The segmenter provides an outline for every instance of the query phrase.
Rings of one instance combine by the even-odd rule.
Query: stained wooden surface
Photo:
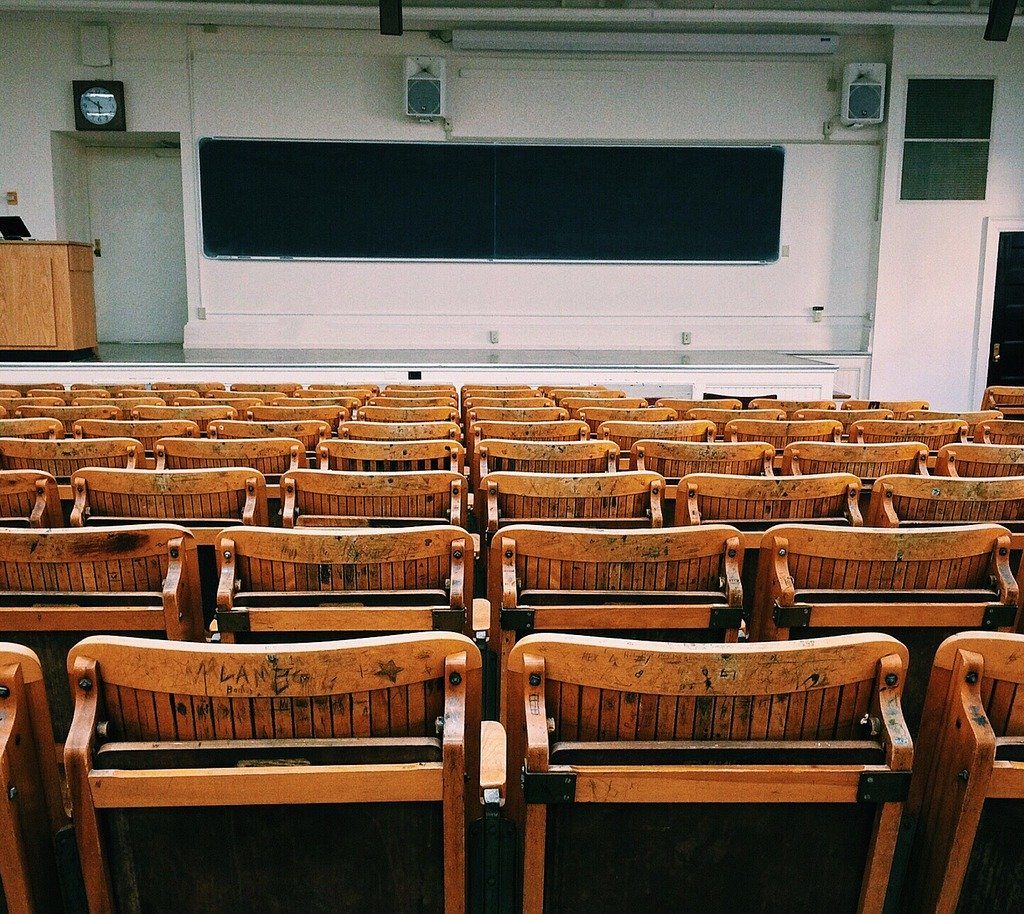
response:
[[[922,400],[898,400],[876,401],[850,398],[840,402],[840,410],[849,410],[885,409],[891,411],[897,420],[905,419],[909,413],[928,409],[930,405],[928,401]]]
[[[252,421],[218,420],[211,423],[207,433],[210,438],[221,439],[247,439],[288,438],[300,441],[307,452],[314,451],[321,440],[331,437],[332,430],[329,423],[317,420],[287,421]]]
[[[367,441],[352,439],[322,440],[317,447],[317,464],[319,469],[358,472],[405,472],[439,470],[448,470],[463,474],[465,467],[465,451],[461,444],[451,439],[403,441]]]
[[[84,467],[110,467],[126,469],[134,469],[143,465],[144,453],[142,445],[136,440],[129,438],[115,438],[40,440],[0,439],[0,469],[34,469],[49,473],[55,477],[67,479],[76,471]]]
[[[1010,445],[1019,446],[1024,445],[1024,422],[1020,419],[990,419],[980,421],[975,425],[974,438],[975,442],[1002,445]]]
[[[56,480],[51,474],[41,471],[31,470],[0,470],[0,526],[41,528],[60,527],[65,525]]]
[[[596,437],[613,441],[619,446],[622,451],[628,453],[638,440],[660,440],[710,442],[714,440],[717,432],[714,423],[703,420],[676,421],[672,420],[646,422],[607,420],[598,425]]]
[[[736,442],[706,443],[663,441],[655,439],[644,439],[633,445],[630,462],[632,468],[656,472],[668,478],[678,478],[693,473],[715,473],[735,475],[773,475],[774,447],[766,442]]]
[[[743,441],[766,442],[781,451],[789,444],[795,441],[812,441],[839,442],[843,431],[842,424],[834,420],[787,421],[735,419],[725,425],[723,435],[726,440],[737,442]]]
[[[956,442],[966,442],[969,429],[968,423],[958,419],[920,421],[902,420],[897,419],[882,421],[862,421],[852,424],[849,428],[850,440],[860,443],[894,442],[898,441],[919,442],[927,446],[929,450],[936,451],[944,445]]]
[[[372,422],[355,421],[340,423],[337,436],[342,439],[349,438],[359,440],[382,441],[417,441],[447,439],[459,440],[461,433],[461,429],[457,422]]]
[[[244,467],[255,469],[265,476],[275,475],[307,466],[306,450],[301,441],[293,438],[243,439],[213,439],[167,438],[158,441],[155,449],[156,465],[157,470]]]
[[[783,452],[781,470],[784,475],[793,475],[840,472],[853,474],[864,480],[873,480],[879,476],[893,474],[908,474],[927,475],[928,447],[915,442],[900,442],[867,444],[824,442],[796,442],[786,445]]]
[[[166,406],[162,407],[148,406],[134,408],[131,412],[131,418],[135,420],[185,420],[194,422],[198,425],[201,433],[205,434],[210,422],[217,419],[236,419],[238,415],[237,410],[230,406]]]
[[[494,439],[484,439],[477,442],[474,454],[474,479],[478,480],[492,472],[567,473],[571,474],[613,472],[617,471],[620,452],[619,448],[614,442],[598,440],[555,442],[543,442]]]
[[[958,443],[946,445],[940,448],[936,457],[935,474],[941,476],[980,477],[1014,476],[1024,475],[1024,447],[1008,445],[977,443]]]
[[[199,438],[201,433],[199,423],[186,419],[101,420],[89,419],[76,422],[73,428],[74,437],[83,439],[104,438],[129,438],[138,441],[149,455],[155,450],[156,442],[164,437],[187,438]]]

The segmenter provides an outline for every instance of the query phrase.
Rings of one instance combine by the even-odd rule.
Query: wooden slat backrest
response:
[[[379,394],[381,390],[379,385],[369,382],[357,382],[348,384],[331,383],[311,384],[301,390],[295,392],[295,397],[304,396],[303,391],[317,392],[314,396],[320,396],[325,391],[330,393],[339,392],[347,393],[354,392],[349,395],[362,397],[366,391],[370,396]]]
[[[713,441],[717,431],[714,423],[705,420],[663,421],[632,421],[606,420],[597,427],[596,434],[598,438],[614,441],[623,452],[629,452],[638,441],[654,439],[659,440],[702,442]]]
[[[198,425],[201,433],[205,434],[210,422],[219,419],[236,419],[238,414],[235,408],[228,406],[196,406],[190,407],[168,406],[160,407],[152,406],[136,407],[131,412],[131,418],[135,420],[186,420],[194,422]]]
[[[17,416],[19,409],[24,406],[32,407],[45,406],[54,408],[66,405],[63,397],[22,397],[17,397],[0,399],[0,407],[2,407],[7,411],[7,415],[13,417]]]
[[[905,420],[910,412],[930,409],[930,402],[923,400],[890,400],[880,401],[861,399],[847,399],[840,401],[840,409],[849,410],[888,409],[894,413],[894,418],[898,420]]]
[[[795,441],[840,441],[843,429],[841,423],[833,420],[789,421],[735,419],[727,423],[724,429],[724,438],[733,442],[746,441],[763,441],[771,444],[781,451],[788,444]]]
[[[897,473],[927,475],[928,450],[924,445],[914,442],[902,442],[867,444],[854,444],[827,442],[795,442],[787,445],[783,451],[781,472],[785,475],[796,475],[822,473],[851,473],[863,479],[873,479],[879,476]]]
[[[868,515],[869,526],[890,527],[968,523],[999,523],[1021,533],[1024,522],[1024,477],[1007,477],[995,479],[982,479],[889,475],[878,478],[873,488]]]
[[[550,442],[515,441],[496,439],[485,439],[476,443],[474,479],[480,479],[492,472],[501,471],[539,473],[600,473],[617,471],[620,449],[614,442],[593,440],[584,441]]]
[[[276,405],[252,407],[245,411],[245,416],[248,421],[265,422],[284,422],[313,421],[326,422],[332,430],[336,430],[339,424],[349,419],[349,410],[339,406],[281,406]]]
[[[782,400],[770,398],[753,398],[749,404],[749,409],[779,409],[784,411],[788,419],[797,418],[795,414],[802,410],[810,410],[837,411],[836,401],[830,400]]]
[[[28,396],[29,390],[44,390],[62,392],[66,389],[64,384],[57,382],[44,382],[14,383],[4,380],[3,385],[5,389],[10,389],[16,391],[19,396]]]
[[[690,474],[680,480],[675,523],[693,525],[710,522],[741,523],[756,522],[759,528],[774,522],[832,519],[848,522],[851,526],[863,526],[863,521],[858,505],[861,483],[858,477],[850,474],[837,473],[794,477],[741,476],[721,474]]]
[[[114,395],[117,400],[141,397],[157,397],[166,405],[172,404],[174,399],[181,397],[200,397],[200,391],[185,387],[161,389],[148,389],[139,387],[120,391]]]
[[[943,445],[966,441],[969,429],[969,425],[961,420],[911,421],[898,419],[882,421],[861,421],[849,426],[849,440],[861,443],[908,441],[921,442],[935,452]]]
[[[602,386],[558,387],[542,387],[541,390],[544,395],[552,398],[559,406],[563,400],[569,398],[595,398],[602,399],[626,397],[626,392],[622,390],[613,390]]]
[[[1024,420],[1003,419],[999,420],[990,419],[976,424],[973,438],[975,442],[999,445],[1024,445]]]
[[[987,387],[983,395],[980,409],[998,409],[1006,415],[1024,415],[1024,387],[1016,386],[1004,386],[996,385]]]
[[[549,422],[566,420],[570,418],[568,410],[562,407],[548,406],[519,408],[515,407],[481,407],[473,406],[467,413],[467,422],[470,427],[480,422]]]
[[[260,473],[244,468],[157,471],[151,470],[128,471],[107,469],[87,468],[75,472],[72,482],[75,502],[71,515],[71,524],[78,527],[122,521],[170,521],[187,527],[195,520],[219,520],[230,526],[238,523],[267,526],[269,519],[265,479]]]
[[[627,408],[622,409],[602,407],[586,407],[576,411],[576,417],[587,423],[591,430],[592,435],[597,434],[600,426],[605,422],[611,421],[656,423],[674,421],[679,417],[674,410],[661,407],[649,407]]]
[[[894,419],[894,415],[891,410],[870,410],[820,409],[800,409],[795,412],[792,417],[797,420],[816,420],[829,419],[840,422],[843,426],[844,434],[848,434],[849,426],[856,422],[873,420],[878,421]]]
[[[51,720],[40,661],[32,651],[18,644],[0,643],[0,765],[7,808],[0,813],[0,905],[8,912],[56,912],[64,910],[54,852],[54,835],[69,824],[64,808]]]
[[[177,381],[157,382],[153,382],[149,385],[154,391],[175,390],[183,389],[188,390],[194,390],[201,394],[213,390],[225,390],[226,386],[223,382],[215,381]]]
[[[590,439],[590,429],[586,423],[578,420],[561,420],[563,421],[538,423],[532,422],[501,422],[479,421],[472,426],[473,440],[480,441],[486,439],[551,441],[576,441]]]
[[[646,408],[649,404],[645,397],[580,397],[561,397],[558,405],[568,410],[571,418],[577,418],[580,411],[586,409],[599,408],[635,409]]]
[[[741,410],[743,406],[740,400],[732,398],[724,398],[711,401],[700,399],[688,399],[668,397],[657,399],[655,405],[659,407],[665,407],[673,409],[681,416],[686,415],[691,409],[700,408],[716,408],[726,410]]]
[[[287,528],[300,526],[394,526],[432,520],[466,528],[467,482],[463,474],[444,470],[397,473],[347,472],[308,469],[291,471],[283,475],[281,481],[283,526]]]
[[[1019,836],[999,827],[1000,818],[1016,829],[1024,788],[1020,775],[1019,746],[1024,733],[1024,635],[997,632],[971,632],[952,635],[937,650],[931,670],[917,743],[918,753],[908,806],[919,824],[912,849],[902,910],[950,914],[958,910],[1013,911],[1024,890],[1019,864]]]
[[[70,428],[74,422],[83,419],[121,419],[124,415],[120,407],[112,406],[44,406],[40,407],[28,406],[19,407],[15,412],[16,418],[50,418],[60,421],[66,428]]]
[[[241,413],[248,408],[270,402],[274,402],[281,397],[265,398],[261,396],[246,396],[241,394],[237,396],[228,396],[218,397],[210,395],[198,398],[184,397],[175,398],[172,405],[179,407],[196,407],[200,408],[209,406],[230,407]]]
[[[331,437],[331,426],[326,422],[316,420],[259,422],[255,421],[219,420],[210,423],[208,434],[210,438],[219,439],[272,438],[291,438],[301,441],[307,451],[315,450],[320,441]]]
[[[339,423],[338,434],[339,439],[349,439],[375,441],[422,441],[446,439],[458,440],[461,436],[461,429],[457,422],[423,422],[395,423],[354,421]]]
[[[464,474],[465,451],[461,444],[450,439],[415,441],[363,441],[350,439],[322,440],[317,448],[317,465],[320,470],[338,470],[350,472],[407,472],[431,470],[447,470]]]
[[[73,428],[74,437],[81,439],[110,438],[130,438],[138,441],[146,452],[152,453],[158,440],[165,437],[175,437],[196,438],[200,437],[200,429],[198,424],[190,420],[90,420],[77,421]]]
[[[6,399],[17,398],[21,396],[21,392],[15,389],[4,388],[0,387],[0,399]]]
[[[122,390],[134,387],[137,384],[131,383],[107,383],[80,382],[71,384],[69,389],[73,392],[81,390],[105,390],[113,395]],[[49,385],[37,385],[42,389],[47,389]]]
[[[114,396],[110,391],[100,388],[73,389],[68,391],[56,391],[44,388],[28,390],[28,398],[42,398],[46,404],[52,405],[55,399],[62,401],[64,405],[74,405],[76,399],[83,398],[109,400]]]
[[[0,470],[0,526],[24,526],[36,528],[63,527],[64,521],[56,481],[51,474],[36,470]]]
[[[398,407],[394,408],[386,407],[365,406],[358,409],[357,416],[360,421],[393,423],[398,422],[457,422],[460,418],[459,411],[453,407],[410,407],[406,408]]]
[[[78,407],[87,407],[94,406],[115,405],[122,411],[122,415],[128,415],[132,409],[138,406],[152,405],[157,406],[166,404],[160,397],[145,396],[146,397],[120,398],[113,400],[104,400],[99,398],[85,397],[78,397],[74,399],[71,405]]]
[[[281,407],[303,408],[320,407],[334,407],[344,409],[349,415],[353,415],[357,409],[363,405],[364,401],[361,397],[350,396],[346,395],[311,397],[303,397],[297,396],[280,398],[273,401],[271,405]]]
[[[292,394],[297,390],[301,389],[302,385],[296,382],[282,382],[278,383],[235,383],[231,384],[229,389],[233,392],[256,393],[268,393],[281,392],[287,394]]]
[[[630,464],[632,468],[657,472],[668,478],[678,478],[693,473],[712,473],[747,476],[773,475],[774,447],[766,442],[708,442],[666,441],[650,438],[637,441],[632,448]]]
[[[785,412],[778,409],[747,410],[741,409],[720,409],[712,407],[698,407],[688,410],[684,418],[691,420],[699,419],[713,422],[721,432],[729,422],[739,419],[745,421],[758,420],[769,420],[780,421],[785,419]]]
[[[465,409],[494,407],[503,408],[534,408],[555,406],[554,402],[551,398],[539,396],[489,396],[476,394],[470,397],[464,397],[462,402]]]
[[[65,427],[59,420],[44,418],[23,419],[19,418],[2,418],[0,422],[0,437],[28,439],[58,439],[65,437]]]
[[[969,443],[946,445],[940,448],[936,457],[935,474],[941,476],[982,477],[1013,476],[1024,475],[1024,446],[996,444]]]
[[[539,389],[525,384],[494,385],[476,384],[469,384],[461,386],[460,395],[462,401],[478,396],[499,398],[544,396]]]
[[[145,452],[138,441],[128,438],[33,440],[7,438],[0,440],[0,469],[32,469],[44,471],[56,477],[69,477],[78,469],[88,466],[101,466],[134,469],[142,465]]]
[[[155,449],[156,465],[157,470],[213,468],[218,467],[250,467],[267,476],[280,474],[289,470],[307,466],[306,450],[301,441],[292,438],[244,439],[201,439],[168,438],[158,441]]]
[[[957,419],[967,423],[972,430],[984,422],[1002,420],[1004,415],[998,410],[990,410],[947,412],[927,410],[909,412],[906,418],[910,421],[929,421]]]
[[[401,396],[414,398],[426,394],[430,395],[435,393],[457,395],[458,391],[453,384],[431,383],[408,384],[398,383],[385,385],[381,392],[388,396]]]
[[[453,396],[428,396],[412,398],[390,397],[382,395],[371,397],[364,405],[391,408],[410,408],[437,407],[441,406],[454,408],[458,407],[457,398]]]

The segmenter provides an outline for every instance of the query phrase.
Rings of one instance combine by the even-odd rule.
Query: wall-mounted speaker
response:
[[[844,68],[841,103],[840,120],[845,126],[861,126],[879,124],[884,121],[886,69],[885,64],[875,63],[851,63]]]
[[[444,118],[446,113],[445,59],[437,57],[410,57],[405,59],[405,113],[409,116],[424,120]]]

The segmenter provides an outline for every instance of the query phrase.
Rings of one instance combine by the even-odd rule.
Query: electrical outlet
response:
[[[681,333],[681,341],[682,345],[690,345],[692,341],[692,336],[691,332],[685,331]]]
[[[17,191],[7,191],[6,194],[6,201],[9,206],[16,206],[18,203],[18,195]]]
[[[489,342],[492,344],[497,344],[499,341],[499,332],[496,330],[490,330],[489,333]]]

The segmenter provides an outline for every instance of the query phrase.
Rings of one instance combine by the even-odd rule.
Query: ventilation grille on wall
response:
[[[908,85],[901,196],[902,200],[985,200],[986,193],[994,82],[990,79],[909,79]]]

